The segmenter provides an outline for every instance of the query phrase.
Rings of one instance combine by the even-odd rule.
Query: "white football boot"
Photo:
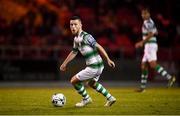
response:
[[[77,102],[75,106],[78,107],[83,107],[87,105],[88,104],[92,103],[92,99],[89,97],[90,98],[84,99],[80,102],[78,104]]]
[[[113,104],[116,102],[116,98],[112,96],[109,98],[108,97],[106,104],[103,106],[108,107],[112,106],[112,104]]]

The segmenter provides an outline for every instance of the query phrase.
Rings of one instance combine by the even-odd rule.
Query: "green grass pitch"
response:
[[[76,102],[80,101],[81,97],[76,92],[73,88],[0,88],[0,114],[6,114],[13,115],[11,114],[21,115],[19,114],[28,115],[32,114],[51,115],[57,115],[55,114],[62,115],[101,115],[105,114],[112,115],[148,115],[146,114],[162,115],[166,114],[169,115],[171,114],[180,115],[180,88],[169,88],[171,89],[163,88],[149,88],[146,92],[142,93],[136,93],[134,88],[110,88],[106,88],[117,98],[117,102],[111,107],[104,107],[106,100],[102,95],[91,89],[87,89],[88,92],[93,99],[93,103],[83,108],[78,108],[74,107]],[[51,96],[55,93],[62,93],[66,95],[67,101],[66,105],[63,107],[53,107],[51,103]]]

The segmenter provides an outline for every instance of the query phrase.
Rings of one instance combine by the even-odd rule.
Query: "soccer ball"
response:
[[[61,93],[55,93],[52,97],[52,104],[57,107],[63,107],[66,103],[66,97]]]

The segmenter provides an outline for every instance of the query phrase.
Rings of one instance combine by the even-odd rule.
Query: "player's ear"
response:
[[[80,20],[80,25],[82,28],[82,22]]]

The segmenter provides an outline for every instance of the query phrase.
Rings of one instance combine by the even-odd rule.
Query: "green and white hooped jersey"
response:
[[[157,34],[157,29],[152,19],[151,18],[149,19],[144,21],[143,24],[142,29],[143,39],[145,39],[149,32],[151,32],[155,34],[156,32]],[[157,43],[157,40],[155,36],[153,37],[152,37],[145,43]]]
[[[96,46],[95,46],[97,42],[96,41],[92,36],[93,35],[91,35],[86,32],[82,31],[80,34],[80,35],[74,37],[73,50],[73,52],[77,52],[79,51],[84,57],[86,61],[86,65],[92,68],[100,68],[104,66],[103,63],[103,61],[97,50]]]

